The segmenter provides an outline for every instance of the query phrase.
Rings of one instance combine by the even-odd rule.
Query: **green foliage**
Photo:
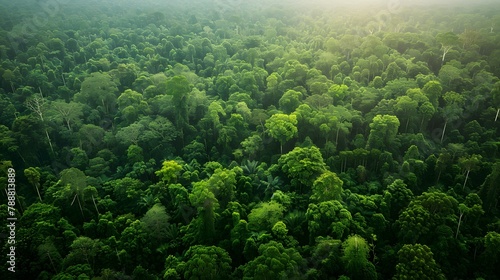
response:
[[[397,145],[396,140],[396,136],[400,123],[396,116],[386,115],[378,115],[373,118],[372,124],[371,122],[370,126],[371,130],[368,138],[367,149],[371,149],[375,148],[381,150],[386,150],[391,149],[389,147]]]
[[[342,260],[343,260],[345,269],[350,279],[377,279],[377,276],[374,265],[368,261],[369,247],[365,240],[361,237],[357,235],[353,235],[348,238],[342,245],[343,249],[343,253]]]
[[[248,216],[249,226],[250,229],[257,232],[264,230],[270,231],[275,224],[282,219],[284,209],[282,205],[276,202],[272,201],[270,202],[263,202],[259,204],[253,208]]]
[[[297,117],[294,115],[278,114],[280,113],[272,115],[269,119],[266,120],[265,125],[270,136],[279,141],[280,142],[281,154],[282,152],[282,147],[285,142],[295,137],[296,137],[298,131],[296,126],[297,124]]]
[[[267,1],[265,6],[249,3],[204,5],[174,1],[135,2],[136,14],[114,3],[88,5],[74,1],[64,4],[64,18],[56,14],[63,11],[17,1],[0,8],[0,78],[0,178],[8,204],[1,205],[0,218],[16,217],[16,277],[20,279],[337,279],[407,278],[418,279],[497,279],[500,182],[498,118],[500,110],[500,74],[499,7],[482,1],[469,5],[403,5],[387,19],[376,12],[387,8],[378,3],[351,8],[341,5],[286,3]],[[35,26],[16,22],[15,18],[36,19],[37,10],[54,13]],[[9,268],[8,255],[2,256],[1,270]],[[8,253],[11,243],[2,247]]]
[[[309,204],[306,214],[308,222],[308,228],[310,236],[310,244],[319,236],[327,237],[327,235],[337,239],[341,239],[347,236],[350,230],[351,224],[353,222],[351,213],[337,200],[327,201],[316,204]]]
[[[291,180],[292,185],[299,188],[299,189],[305,191],[302,186],[309,188],[311,187],[318,176],[326,170],[326,166],[323,160],[320,150],[317,147],[313,146],[309,148],[304,148],[296,147],[290,152],[281,156],[278,162],[280,168]]]
[[[399,261],[396,267],[396,273],[392,279],[406,279],[409,277],[413,279],[445,279],[439,267],[436,263],[433,257],[433,254],[428,246],[419,244],[409,245],[411,244],[405,244],[398,252]]]
[[[311,195],[311,199],[319,202],[333,200],[340,200],[341,198],[342,189],[343,181],[334,173],[329,171],[325,171],[324,173],[317,178],[314,182],[312,189],[313,194]]]
[[[162,164],[162,168],[154,173],[164,182],[168,184],[171,183],[175,183],[178,177],[181,170],[182,170],[182,166],[177,162],[173,160],[168,160],[170,161],[164,161]]]
[[[243,268],[243,279],[266,279],[270,278],[285,279],[295,279],[300,277],[305,262],[299,252],[293,248],[284,248],[282,244],[274,241],[270,242],[259,246],[259,256],[255,259],[247,263]]]
[[[228,279],[231,273],[231,263],[232,261],[229,255],[224,249],[214,246],[207,246],[197,245],[189,248],[184,255],[185,262],[178,265],[178,270],[184,271],[183,275],[185,279]]]

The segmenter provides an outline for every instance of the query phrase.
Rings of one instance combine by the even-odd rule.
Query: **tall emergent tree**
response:
[[[283,152],[283,144],[287,141],[297,136],[297,119],[296,115],[292,114],[288,115],[279,113],[273,115],[266,121],[265,125],[270,136],[279,141],[280,143],[280,149],[281,155]]]
[[[371,130],[368,139],[367,145],[367,149],[372,149],[387,150],[394,146],[395,144],[396,137],[400,123],[398,118],[396,116],[388,115],[376,115],[370,125]]]

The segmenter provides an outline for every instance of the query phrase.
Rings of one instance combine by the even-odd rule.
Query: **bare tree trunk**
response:
[[[55,154],[52,143],[51,144],[51,140],[48,133],[47,129],[45,129],[46,136],[48,140],[49,145],[53,155],[54,154]]]
[[[66,82],[64,77],[64,73],[61,73],[61,75],[64,86],[66,86]]]
[[[99,217],[100,212],[99,214],[99,212],[97,206],[95,202],[94,196],[92,195],[93,204],[94,204],[96,211]]]
[[[461,225],[461,221],[464,214],[464,213],[460,211],[460,214],[457,228],[455,238],[459,237],[458,236],[459,230]]]
[[[498,109],[497,110],[496,116],[495,119],[495,123],[497,120],[500,112],[500,108]]]
[[[35,187],[37,191],[40,201],[41,203],[42,201],[42,199],[39,191],[38,184],[35,184]]]
[[[47,251],[47,256],[48,256],[52,266],[56,273],[59,273],[56,268],[51,257],[50,253],[48,252]]]
[[[74,198],[71,204],[72,206],[76,198],[77,202],[78,200],[79,207],[81,211],[82,217],[84,217],[83,210],[79,199],[78,194],[75,194]]]
[[[463,189],[464,189],[467,182],[470,171],[470,169],[467,170],[467,171],[465,180],[463,185]]]
[[[437,181],[436,179],[436,184],[439,182],[440,176],[442,172],[442,170],[440,170],[438,174]]]
[[[441,144],[443,142],[444,136],[446,129],[447,125],[447,121],[446,121],[444,126],[440,142]]]
[[[82,217],[84,217],[83,209],[82,208],[79,198],[78,194],[77,196],[77,200],[79,205],[79,207],[81,211]]]

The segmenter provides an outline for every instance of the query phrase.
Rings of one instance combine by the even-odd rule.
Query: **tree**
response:
[[[312,245],[318,236],[331,236],[336,239],[341,239],[347,236],[350,230],[351,225],[353,221],[351,213],[337,200],[331,200],[313,204],[314,203],[309,204],[306,214],[308,222],[308,227],[310,236],[309,240]]]
[[[302,98],[302,93],[299,92],[294,90],[287,90],[279,100],[279,105],[281,110],[288,114],[292,113],[301,103],[300,99]]]
[[[437,108],[439,104],[439,98],[441,97],[442,93],[442,87],[439,81],[435,81],[433,80],[428,82],[427,82],[422,89],[422,92],[427,96],[429,100],[435,108]]]
[[[478,221],[485,212],[482,207],[482,202],[478,194],[474,193],[469,193],[466,197],[465,202],[458,204],[458,220],[457,227],[455,235],[455,239],[457,239],[459,234],[461,231],[461,227],[464,226],[462,233],[463,235],[476,233],[479,228],[477,225]]]
[[[434,240],[438,240],[441,238],[450,238],[445,232],[452,232],[451,225],[447,222],[456,220],[455,215],[457,209],[458,203],[456,199],[444,193],[436,191],[426,192],[419,196],[414,198],[406,209],[402,211],[396,223],[400,227],[399,236],[401,241],[408,243],[416,243]],[[435,234],[436,228],[440,227],[440,232],[444,234],[443,236]]]
[[[422,116],[420,124],[420,130],[423,131],[425,127],[424,124],[425,123],[429,121],[435,113],[436,111],[435,107],[428,101],[427,101],[420,105],[420,107],[418,109],[419,114]]]
[[[59,190],[55,191],[52,195],[54,198],[65,199],[72,199],[71,206],[76,200],[77,202],[83,218],[84,214],[82,205],[82,201],[84,198],[84,191],[87,186],[87,179],[84,173],[80,170],[76,168],[72,167],[72,168],[62,170],[60,173],[60,179],[59,184],[63,187]]]
[[[399,263],[396,266],[396,273],[393,278],[394,280],[399,279],[441,279],[445,279],[438,265],[434,260],[432,251],[428,246],[419,244],[405,244],[398,252]]]
[[[87,104],[94,108],[101,108],[102,112],[106,114],[113,113],[115,108],[116,100],[117,99],[116,94],[118,90],[117,86],[110,75],[105,73],[94,72],[82,82],[80,92],[74,95],[74,100],[81,103]]]
[[[186,261],[178,265],[179,270],[184,271],[183,275],[185,279],[209,279],[213,280],[222,279],[229,279],[232,271],[231,264],[232,260],[228,253],[222,248],[214,246],[195,245],[189,248],[186,252],[183,257]]]
[[[271,231],[272,227],[279,221],[283,218],[284,207],[280,204],[276,202],[272,201],[270,202],[263,202],[254,207],[248,216],[249,225],[249,229],[256,231],[260,231],[264,230]]]
[[[106,132],[102,127],[91,124],[83,124],[79,130],[78,133],[80,148],[84,150],[89,156],[94,153],[101,149],[104,139]]]
[[[466,157],[460,157],[458,161],[460,166],[465,170],[466,175],[463,186],[463,190],[465,188],[469,175],[470,171],[477,170],[480,168],[480,164],[482,159],[481,155],[474,154]]]
[[[409,123],[411,118],[415,116],[417,112],[418,102],[407,96],[401,96],[397,98],[397,102],[395,105],[396,112],[404,118],[406,118],[405,132],[407,132]]]
[[[300,277],[302,270],[305,265],[305,261],[297,250],[293,248],[285,248],[282,244],[275,241],[271,241],[267,243],[260,245],[258,250],[259,252],[259,256],[253,260],[252,260],[243,266],[243,280],[258,279],[296,279]]]
[[[210,189],[208,183],[205,181],[201,181],[194,184],[192,192],[189,195],[189,200],[193,206],[197,208],[198,214],[198,219],[192,221],[189,226],[192,226],[193,234],[193,238],[192,242],[200,242],[203,244],[207,244],[213,241],[215,237],[215,226],[216,210],[218,209],[219,205],[218,201],[214,194]]]
[[[333,276],[342,274],[342,270],[343,266],[341,258],[342,253],[341,250],[342,241],[334,239],[330,237],[318,237],[312,253],[311,261],[315,269],[317,269],[319,273],[319,279],[326,279]]]
[[[500,259],[499,248],[500,250],[500,234],[493,231],[489,231],[485,236],[484,241],[485,251],[482,256],[486,267],[486,271],[493,277],[497,277],[498,273],[495,268],[498,264]]]
[[[487,176],[485,180],[481,186],[479,194],[484,202],[485,206],[484,205],[485,210],[490,211],[497,207],[498,202],[500,193],[500,188],[497,183],[500,179],[500,162],[495,162],[497,163],[493,164],[491,173]]]
[[[326,171],[318,177],[314,182],[312,189],[313,194],[311,195],[311,199],[319,202],[333,200],[340,200],[341,198],[342,189],[343,181],[338,177],[336,173],[330,171]]]
[[[42,94],[41,89],[40,92],[40,96],[36,96],[26,101],[26,106],[34,113],[38,116],[42,124],[45,126],[44,120],[44,115],[46,111],[46,101]],[[51,149],[52,153],[54,153],[54,151],[51,139],[48,132],[47,128],[45,127],[45,134],[49,145]]]
[[[253,160],[256,156],[259,151],[262,150],[263,145],[262,142],[263,141],[261,137],[257,134],[253,134],[241,142],[241,147],[243,148],[243,152],[248,156],[249,160]]]
[[[169,225],[170,216],[167,214],[164,206],[160,204],[154,204],[146,213],[141,220],[142,223],[152,240],[158,244],[162,244],[162,241],[165,241]]]
[[[312,147],[306,148],[296,147],[290,152],[281,156],[278,161],[278,164],[281,169],[291,180],[291,184],[296,187],[299,187],[299,191],[302,191],[302,186],[311,187],[318,176],[322,174],[326,170],[326,166],[323,160],[320,150],[317,147],[313,146]]]
[[[495,122],[496,122],[500,113],[500,82],[496,82],[491,92],[493,101],[493,107],[494,105],[497,109],[497,110],[495,118]]]
[[[465,101],[464,97],[458,93],[451,91],[446,93],[443,97],[445,101],[445,107],[441,110],[445,120],[445,123],[443,128],[440,142],[443,143],[444,136],[448,122],[453,121],[459,118],[460,114],[463,110],[462,106]]]
[[[38,168],[30,167],[24,170],[24,174],[25,176],[32,185],[35,186],[40,202],[42,202],[42,197],[41,197],[39,189],[40,185],[40,172],[36,169]]]
[[[207,181],[210,190],[214,193],[222,208],[225,208],[228,203],[234,199],[237,181],[236,176],[238,169],[241,171],[241,167],[235,167],[234,169],[230,170],[223,168],[217,168]]]
[[[445,64],[444,63],[445,57],[448,52],[454,47],[458,44],[459,40],[458,36],[455,33],[451,32],[447,32],[445,33],[441,33],[436,36],[436,40],[441,44],[441,48],[443,52],[441,61],[441,65]]]
[[[297,128],[297,117],[293,114],[289,115],[283,114],[278,113],[273,115],[268,119],[266,121],[265,125],[270,136],[279,141],[280,143],[280,153],[283,154],[283,143],[297,136],[298,131]]]
[[[71,251],[65,259],[64,262],[66,267],[73,265],[85,263],[89,265],[93,269],[95,265],[95,258],[98,254],[100,248],[98,240],[94,240],[88,237],[80,236],[75,239],[70,246]]]
[[[346,34],[341,37],[339,41],[339,46],[345,53],[348,62],[351,58],[351,54],[352,50],[356,49],[360,44],[360,37],[356,35]]]
[[[389,208],[389,214],[392,219],[396,219],[400,215],[401,211],[405,209],[413,198],[413,194],[411,190],[407,188],[407,186],[402,179],[397,179],[392,183],[390,184],[384,192],[384,196],[383,198],[386,204]]]
[[[174,107],[175,117],[175,123],[177,128],[182,130],[182,129],[185,124],[189,124],[188,111],[189,98],[188,93],[190,93],[192,89],[192,86],[189,82],[185,76],[175,76],[166,82],[166,94],[172,96],[172,102]]]
[[[176,183],[178,177],[181,170],[182,170],[182,166],[177,162],[173,160],[168,160],[170,161],[164,161],[162,164],[162,168],[154,173],[163,181],[167,184],[172,183]]]
[[[55,111],[57,120],[59,120],[66,124],[68,131],[72,131],[72,124],[80,124],[83,113],[83,104],[79,103],[71,101],[72,102],[67,103],[63,101],[54,101],[50,103],[50,107]]]
[[[138,107],[143,99],[143,95],[131,89],[127,89],[118,97],[117,102],[119,109],[122,110],[127,107],[129,106],[133,106]]]
[[[342,245],[343,249],[343,255],[342,259],[344,263],[344,266],[348,276],[353,280],[372,279],[377,279],[377,274],[375,270],[375,266],[370,262],[368,260],[368,255],[370,250],[369,246],[363,238],[357,235],[353,235],[348,238]]]
[[[386,115],[376,115],[370,125],[370,132],[367,144],[366,149],[372,149],[374,148],[382,150],[382,151],[390,149],[389,147],[394,147],[397,133],[400,124],[399,120],[396,116]]]

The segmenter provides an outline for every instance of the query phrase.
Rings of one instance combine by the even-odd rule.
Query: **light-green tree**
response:
[[[397,143],[395,142],[398,129],[400,124],[399,120],[396,116],[386,115],[376,115],[370,125],[370,132],[367,144],[366,149],[371,149],[375,148],[383,151],[386,150],[390,150],[390,147],[394,147]]]
[[[443,52],[441,61],[441,65],[443,65],[445,60],[446,54],[454,47],[459,44],[459,39],[457,35],[455,33],[451,32],[447,32],[445,33],[441,33],[436,36],[436,38],[437,42],[441,44],[441,48]]]
[[[365,239],[357,235],[353,235],[348,238],[342,245],[343,249],[343,255],[342,259],[344,263],[344,267],[349,277],[354,280],[373,279],[377,279],[377,274],[374,266],[370,261],[369,263],[368,257],[370,250],[369,246],[365,240]]]
[[[283,144],[287,141],[297,136],[298,131],[297,128],[297,118],[295,114],[288,115],[278,113],[273,115],[265,121],[265,126],[269,135],[280,142],[280,149],[281,155],[283,152]]]
[[[167,160],[162,163],[162,168],[154,173],[163,181],[168,184],[171,183],[176,183],[177,179],[179,176],[183,166],[176,161],[174,160]]]

